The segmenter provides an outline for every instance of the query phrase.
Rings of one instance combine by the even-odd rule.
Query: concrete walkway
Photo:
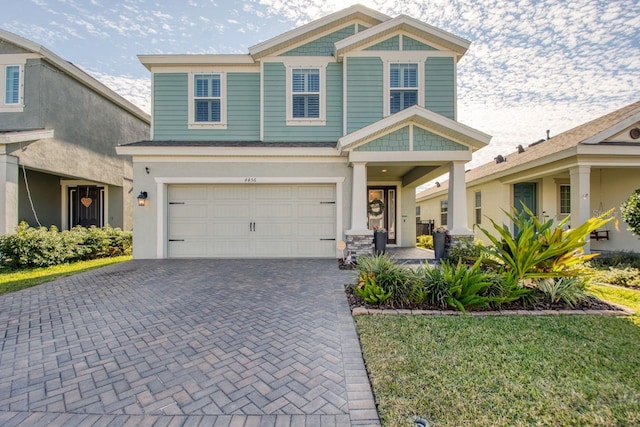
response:
[[[352,280],[354,272],[338,270],[336,260],[161,260],[129,262],[99,269],[0,297],[0,425],[141,426],[325,426],[380,425],[354,326],[342,286]]]

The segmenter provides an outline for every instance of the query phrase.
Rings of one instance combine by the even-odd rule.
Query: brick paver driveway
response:
[[[324,426],[379,425],[355,330],[342,287],[353,278],[353,273],[338,270],[335,260],[156,260],[134,261],[99,269],[0,297],[0,425],[77,425]]]

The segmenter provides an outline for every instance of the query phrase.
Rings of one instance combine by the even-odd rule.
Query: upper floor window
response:
[[[225,95],[226,85],[226,74],[222,73],[192,73],[189,83],[189,128],[226,128],[226,99]]]
[[[287,103],[286,107],[287,111],[287,125],[325,125],[324,97],[327,89],[324,87],[325,67],[321,66],[308,66],[310,67],[289,66],[287,69]]]
[[[320,72],[318,68],[310,69],[292,69],[292,117],[295,118],[320,118]]]
[[[2,98],[0,98],[0,111],[22,111],[23,103],[22,75],[23,67],[20,65],[0,65],[0,93],[2,94]]]
[[[418,94],[419,90],[418,83],[418,63],[395,63],[389,65],[389,87],[390,91],[389,96],[389,110],[391,114],[395,113],[411,106],[418,104]]]

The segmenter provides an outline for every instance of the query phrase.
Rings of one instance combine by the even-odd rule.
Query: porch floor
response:
[[[424,249],[416,247],[401,247],[387,246],[386,251],[387,255],[401,263],[417,264],[421,264],[426,262],[433,263],[435,262],[435,255],[433,250]]]

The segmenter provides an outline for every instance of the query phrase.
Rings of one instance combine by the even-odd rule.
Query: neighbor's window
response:
[[[481,224],[482,210],[482,203],[481,192],[479,192],[481,191],[475,192],[475,224]]]
[[[560,215],[569,215],[571,212],[571,196],[570,185],[559,185],[560,199]]]
[[[189,110],[190,120],[189,124],[191,128],[222,127],[226,126],[226,104],[225,97],[226,75],[223,73],[194,73],[191,78],[190,85],[190,101]]]
[[[5,104],[10,105],[15,104],[19,104],[20,100],[20,66],[6,66],[5,71]]]
[[[447,225],[448,207],[448,200],[442,200],[440,203],[441,219],[440,224],[441,226],[445,226]]]
[[[389,87],[390,91],[389,98],[390,99],[389,108],[390,114],[392,114],[414,105],[418,104],[418,90],[419,72],[417,63],[395,63],[389,65]]]
[[[421,208],[420,206],[416,206],[416,222],[419,222],[420,220],[421,212]]]

